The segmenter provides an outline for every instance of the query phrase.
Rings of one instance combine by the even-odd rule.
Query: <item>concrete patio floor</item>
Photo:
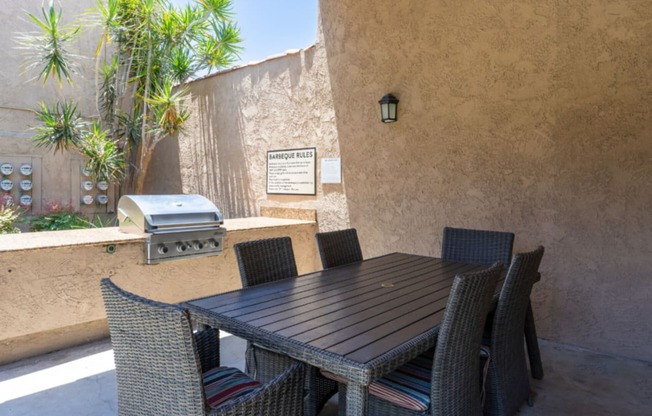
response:
[[[25,415],[47,414],[55,416],[102,416],[117,415],[116,384],[112,350],[109,340],[102,341],[25,360],[0,367],[0,415],[21,416]],[[615,358],[541,340],[541,346],[546,374],[544,380],[531,383],[536,399],[533,407],[524,406],[519,415],[590,415],[647,416],[652,415],[652,363]],[[232,336],[225,336],[222,340],[222,364],[243,368],[245,341]],[[337,397],[328,403],[321,416],[337,416]]]

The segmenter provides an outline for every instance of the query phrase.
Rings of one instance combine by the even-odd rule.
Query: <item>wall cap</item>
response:
[[[119,231],[119,227],[105,227],[88,229],[38,232],[0,235],[0,252],[41,249],[56,247],[64,247],[84,245],[92,245],[113,244],[144,240],[144,236],[136,234],[128,234]],[[237,231],[288,226],[315,223],[314,221],[310,221],[265,217],[249,217],[251,218],[228,219],[224,221],[224,226],[228,231]]]

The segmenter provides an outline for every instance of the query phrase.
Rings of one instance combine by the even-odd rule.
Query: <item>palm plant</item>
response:
[[[77,105],[69,101],[62,102],[57,102],[52,109],[43,103],[41,103],[41,108],[35,111],[36,116],[42,125],[36,128],[37,133],[33,138],[39,147],[53,147],[55,152],[67,150],[78,147],[83,140],[84,132],[87,124],[81,117],[77,109]]]
[[[87,132],[79,147],[80,152],[88,161],[85,167],[91,172],[91,176],[99,180],[114,181],[121,179],[125,162],[122,153],[114,141],[107,137],[107,131],[102,131],[99,123],[92,123],[92,129]]]
[[[69,29],[64,28],[61,19],[61,10],[57,13],[53,0],[51,0],[47,9],[42,7],[43,20],[33,14],[27,13],[28,17],[42,31],[36,35],[25,34],[19,37],[19,44],[29,58],[26,70],[40,67],[39,79],[43,78],[44,85],[51,75],[58,79],[60,86],[64,78],[72,85],[71,75],[76,72],[73,62],[74,55],[67,50],[67,45],[80,32],[80,27]]]
[[[90,20],[102,29],[96,52],[98,81],[96,94],[101,118],[101,125],[90,123],[86,126],[87,134],[66,135],[61,132],[62,127],[56,124],[57,116],[64,114],[63,104],[55,105],[56,112],[44,106],[36,113],[43,124],[39,129],[39,143],[54,146],[56,150],[75,149],[89,159],[89,166],[94,174],[106,179],[123,180],[123,191],[142,193],[147,170],[155,147],[165,137],[178,135],[190,115],[183,105],[188,90],[174,86],[186,81],[199,72],[208,72],[232,64],[241,50],[239,30],[232,21],[231,0],[196,0],[194,4],[176,8],[167,0],[96,0],[97,6]],[[23,45],[41,45],[51,51],[31,63],[30,68],[39,67],[45,82],[50,74],[59,79],[71,80],[73,69],[71,57],[63,46],[74,36],[79,34],[79,29],[65,30],[61,29],[61,10],[57,13],[51,0],[48,9],[44,8],[42,20],[29,15],[44,34],[36,36],[22,36]],[[79,119],[71,117],[68,124]],[[71,103],[66,109],[74,108]]]

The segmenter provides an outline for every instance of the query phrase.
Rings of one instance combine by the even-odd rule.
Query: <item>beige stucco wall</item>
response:
[[[24,32],[38,33],[27,16],[26,10],[42,19],[41,7],[49,4],[40,0],[4,2],[0,12],[0,50],[4,51],[0,64],[0,163],[13,163],[14,171],[10,178],[15,184],[11,194],[16,203],[19,196],[18,181],[25,178],[18,174],[18,167],[25,162],[35,166],[32,178],[34,187],[28,193],[34,198],[31,213],[39,213],[47,202],[60,202],[71,205],[87,214],[108,212],[113,210],[113,203],[103,206],[81,206],[81,181],[86,179],[81,174],[82,158],[72,152],[54,154],[50,149],[35,147],[31,138],[35,132],[31,129],[39,124],[33,113],[42,101],[51,107],[57,100],[72,99],[78,103],[78,108],[83,117],[91,117],[97,114],[95,99],[94,54],[98,38],[93,28],[85,24],[89,21],[83,19],[76,24],[83,24],[83,34],[68,46],[69,53],[76,54],[77,74],[73,76],[73,87],[65,83],[60,87],[52,77],[45,86],[41,80],[35,79],[40,70],[36,69],[24,73],[26,62],[30,62],[21,50],[17,49],[17,37]],[[54,3],[58,11],[61,6],[63,20],[68,23],[95,5],[95,0],[61,0]],[[101,192],[95,188],[91,193],[94,197]],[[115,200],[112,189],[110,195],[111,203]]]
[[[393,1],[320,0],[320,10],[351,224],[358,228],[365,255],[376,255],[396,250],[433,255],[440,254],[442,228],[446,225],[515,231],[517,252],[544,245],[543,280],[534,288],[533,301],[540,336],[602,352],[652,361],[652,284],[652,95],[652,3],[648,1],[462,1]],[[399,121],[391,126],[380,124],[377,100],[390,91],[399,98]]]
[[[322,229],[357,227],[366,257],[397,250],[436,256],[440,251],[442,226],[449,225],[515,231],[517,251],[544,244],[543,279],[536,287],[532,298],[541,337],[609,353],[652,361],[651,287],[652,199],[652,91],[651,62],[652,3],[645,1],[487,1],[447,2],[320,0],[320,33],[316,47],[190,83],[193,115],[186,133],[160,143],[148,183],[149,193],[185,192],[202,193],[218,204],[228,218],[257,215],[265,205],[317,209]],[[342,156],[343,185],[318,185],[316,197],[265,195],[265,154],[267,150],[316,146],[318,157]],[[398,123],[383,126],[378,120],[378,99],[390,91],[400,98]]]
[[[281,236],[291,236],[299,273],[307,273],[321,268],[314,235],[317,230],[316,222],[273,218],[255,217],[225,221],[226,234],[223,255],[194,259],[172,261],[154,265],[144,264],[143,240],[140,236],[120,233],[116,227],[91,230],[61,231],[15,235],[0,235],[0,364],[108,336],[105,312],[99,288],[99,280],[104,277],[110,277],[123,288],[143,296],[166,302],[176,302],[240,288],[240,278],[232,246],[237,242]],[[107,245],[116,245],[115,253],[107,252]]]
[[[146,193],[200,193],[215,202],[227,218],[245,217],[259,215],[261,206],[316,209],[320,229],[329,230],[347,227],[349,221],[345,195],[345,184],[320,184],[320,159],[339,156],[336,126],[324,48],[312,48],[290,52],[269,60],[220,73],[188,84],[191,95],[188,106],[192,114],[187,127],[178,138],[168,138],[157,147],[146,189]],[[317,154],[317,194],[313,196],[266,195],[266,157],[269,150],[293,149],[315,146]]]

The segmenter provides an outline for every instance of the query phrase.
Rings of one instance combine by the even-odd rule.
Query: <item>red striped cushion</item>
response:
[[[250,378],[246,374],[235,368],[225,367],[218,367],[204,373],[203,376],[204,389],[208,405],[213,408],[219,406],[225,402],[247,394],[259,387],[261,383]]]
[[[389,374],[371,383],[369,387],[369,393],[382,399],[405,408],[417,411],[427,411],[430,405],[431,383],[431,375],[433,364],[433,350],[429,350],[413,360],[405,364]],[[326,371],[322,371],[323,375],[336,381],[346,383],[346,380],[342,377]],[[482,345],[480,354],[487,363],[491,352],[488,347]],[[485,364],[483,375],[485,376],[488,366]]]
[[[420,411],[424,411],[428,409],[430,402],[430,391],[432,364],[433,362],[432,349],[384,377],[371,383],[369,387],[369,393],[399,406],[413,410]],[[346,384],[346,380],[341,376],[322,370],[322,374],[326,377]]]
[[[432,351],[427,355],[422,355],[395,370],[391,373],[372,383],[369,387],[369,393],[382,399],[408,409],[419,411],[424,411],[428,409],[430,401],[431,374],[433,362]]]

